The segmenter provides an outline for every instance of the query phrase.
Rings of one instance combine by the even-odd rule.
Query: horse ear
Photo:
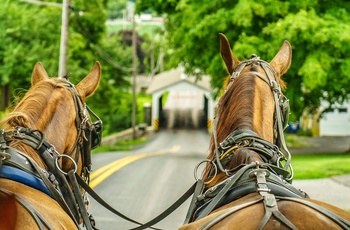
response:
[[[37,62],[34,67],[32,73],[32,77],[31,82],[32,86],[33,86],[39,82],[43,80],[49,79],[49,77],[41,62]]]
[[[275,70],[279,77],[286,73],[289,68],[291,64],[292,54],[292,48],[289,42],[288,41],[284,41],[283,45],[275,56],[270,63],[270,64]]]
[[[79,94],[82,98],[84,100],[88,97],[92,95],[96,90],[98,86],[100,81],[101,71],[101,66],[99,62],[96,62],[89,74],[81,81],[77,84],[76,88]]]
[[[220,50],[223,61],[224,60],[227,70],[231,76],[234,70],[238,65],[240,63],[233,53],[232,53],[229,42],[227,38],[224,34],[220,33],[219,32],[220,40]]]

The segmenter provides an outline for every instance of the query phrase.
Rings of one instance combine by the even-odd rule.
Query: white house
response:
[[[345,103],[332,105],[332,109],[324,113],[321,118],[319,122],[319,132],[320,136],[350,136],[350,101],[346,101]],[[321,105],[321,110],[323,110],[329,106],[329,102],[322,102]]]

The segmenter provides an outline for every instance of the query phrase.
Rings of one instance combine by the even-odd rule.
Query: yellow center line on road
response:
[[[164,150],[156,152],[146,153],[125,157],[121,159],[115,161],[102,167],[95,171],[90,174],[90,187],[93,188],[95,187],[115,172],[129,164],[137,160],[144,158],[153,156],[160,155],[172,152],[177,152],[180,148],[180,146],[176,145],[174,146],[168,150]]]

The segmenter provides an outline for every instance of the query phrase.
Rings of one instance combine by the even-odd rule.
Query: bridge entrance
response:
[[[204,76],[198,80],[193,76],[189,76],[184,74],[181,67],[165,72],[155,76],[147,91],[148,93],[152,94],[152,124],[154,129],[157,130],[161,128],[171,129],[175,129],[179,128],[184,129],[195,129],[206,128],[211,130],[212,120],[214,116],[214,111],[215,103],[211,96],[210,80],[209,76]]]

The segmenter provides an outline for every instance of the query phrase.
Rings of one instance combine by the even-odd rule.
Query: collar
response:
[[[15,167],[7,165],[2,165],[1,169],[0,170],[0,178],[4,178],[19,182],[28,186],[36,189],[50,196],[51,197],[53,197],[51,193],[43,181],[43,180],[34,175]]]

